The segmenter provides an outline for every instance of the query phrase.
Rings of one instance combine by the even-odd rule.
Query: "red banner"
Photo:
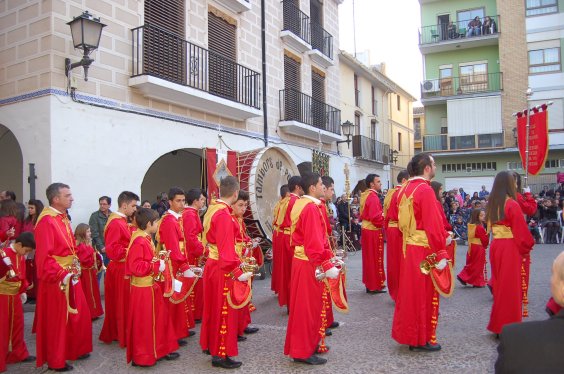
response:
[[[547,111],[546,110],[531,114],[530,116],[529,141],[528,173],[532,175],[537,175],[544,167],[545,162],[548,155],[548,136]],[[526,123],[527,119],[525,115],[517,118],[518,140],[518,147],[524,170],[526,167]]]
[[[219,185],[222,178],[228,175],[237,176],[237,153],[234,151],[227,151],[227,155],[226,160],[220,159],[218,162],[218,156],[216,148],[206,148],[206,164],[207,186],[208,202],[219,197]]]

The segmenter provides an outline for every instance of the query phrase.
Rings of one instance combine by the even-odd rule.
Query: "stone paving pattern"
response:
[[[421,353],[409,352],[408,347],[396,344],[391,337],[391,329],[393,314],[393,303],[388,294],[372,295],[366,294],[361,279],[361,251],[350,255],[347,260],[349,279],[347,290],[351,312],[346,315],[335,313],[336,319],[343,324],[326,339],[331,351],[323,356],[328,359],[327,365],[314,367],[294,363],[282,354],[287,320],[286,310],[278,307],[276,300],[270,290],[270,279],[255,281],[253,302],[258,310],[252,314],[253,325],[260,328],[260,332],[248,336],[248,340],[239,344],[239,359],[243,361],[243,367],[232,372],[259,373],[296,373],[300,372],[335,373],[491,373],[497,356],[497,343],[492,334],[486,330],[492,299],[488,288],[478,289],[464,287],[457,283],[453,297],[446,299],[442,298],[437,336],[443,351],[432,353]],[[100,319],[93,323],[94,350],[90,358],[72,363],[75,368],[74,373],[133,373],[151,372],[174,373],[210,373],[224,370],[211,367],[210,357],[202,354],[199,348],[199,324],[195,336],[189,339],[189,344],[179,349],[181,356],[177,361],[162,361],[150,369],[134,368],[125,364],[125,352],[115,344],[105,345],[97,340],[104,320]],[[564,249],[563,245],[537,245],[532,255],[530,290],[529,320],[546,319],[545,304],[550,295],[550,277],[552,262],[558,253]],[[8,365],[8,373],[38,373],[49,372],[46,367],[35,369],[35,363]],[[35,354],[35,336],[30,333],[34,313],[28,311],[25,315],[26,340],[31,354]],[[458,246],[456,269],[458,273],[464,264],[467,246]]]

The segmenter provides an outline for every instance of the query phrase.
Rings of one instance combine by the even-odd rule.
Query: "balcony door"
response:
[[[285,53],[284,58],[284,89],[285,87],[284,96],[284,120],[293,120],[304,123],[308,123],[305,119],[305,104],[300,91],[301,89],[301,65],[299,60]]]
[[[453,75],[452,77],[453,71],[452,66],[447,66],[439,68],[439,84],[440,88],[441,96],[449,96],[453,95]]]
[[[208,38],[209,60],[209,93],[232,100],[237,100],[237,91],[238,83],[236,58],[236,26],[216,13],[208,12]]]
[[[310,9],[311,31],[311,43],[313,48],[321,51],[325,50],[324,46],[325,46],[324,34],[322,29],[323,23],[323,8],[322,3],[318,0],[310,0]]]
[[[460,89],[461,93],[471,93],[487,91],[488,89],[488,70],[487,63],[483,63],[471,63],[460,65]]]
[[[327,129],[326,121],[327,117],[327,113],[325,111],[325,76],[315,70],[312,70],[312,109],[312,122],[313,126],[323,129]]]
[[[444,15],[439,15],[437,18],[437,23],[440,35],[441,40],[447,40],[448,38],[448,25],[450,21],[450,17],[449,13]]]

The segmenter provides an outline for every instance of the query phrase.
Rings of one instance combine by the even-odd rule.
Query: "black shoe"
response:
[[[212,360],[212,366],[215,367],[219,367],[227,369],[231,369],[238,368],[242,365],[242,362],[235,361],[228,357],[224,358],[226,359],[222,359],[219,357],[213,357]]]
[[[493,290],[492,285],[491,287],[488,283],[487,286],[491,294],[493,295]]]
[[[247,337],[243,336],[238,336],[237,339],[238,342],[246,341],[247,339]]]
[[[327,361],[326,359],[322,358],[319,357],[314,354],[313,355],[306,359],[301,359],[293,358],[294,362],[303,363],[311,365],[321,365],[326,363]]]
[[[90,353],[85,353],[87,354],[82,355],[77,358],[77,360],[82,360],[86,359],[90,357]]]
[[[457,280],[464,286],[468,285],[467,284],[467,283],[460,278],[460,276],[457,276]]]
[[[332,331],[330,329],[326,329],[325,332],[325,336],[332,336]]]
[[[430,352],[437,351],[441,350],[442,346],[441,348],[440,344],[432,344],[428,343],[422,346],[409,346],[409,350],[411,351],[422,352]]]
[[[209,349],[205,349],[207,350],[204,350],[201,352],[207,355],[210,355],[210,353]]]
[[[340,325],[340,323],[336,321],[335,321],[329,326],[327,327],[330,328],[338,328]]]
[[[173,352],[171,353],[170,353],[165,356],[164,357],[165,360],[170,361],[175,360],[181,355],[177,352]]]
[[[377,292],[373,291],[372,291],[367,288],[366,289],[366,293],[370,294],[374,294]]]
[[[188,337],[191,337],[195,335],[196,333],[195,331],[191,330],[189,330],[188,335]]]
[[[27,363],[28,362],[32,362],[36,360],[36,356],[29,355],[29,356],[22,360],[21,362]]]
[[[201,323],[201,319],[196,319],[194,320],[195,324],[200,324]]]
[[[25,304],[31,305],[35,305],[36,304],[36,300],[33,298],[29,299],[31,298],[28,298]]]
[[[378,290],[372,291],[376,294],[388,293],[386,292],[388,291],[384,288],[380,290]]]
[[[178,341],[178,345],[181,346],[186,346],[188,344],[186,340],[182,339],[179,339]]]
[[[73,366],[72,366],[67,363],[64,364],[66,365],[62,368],[55,369],[51,368],[48,369],[51,370],[52,370],[56,372],[65,372],[72,371],[74,369]]]
[[[485,286],[473,286],[473,288],[485,288]]]
[[[247,334],[253,334],[259,331],[259,328],[255,327],[247,327],[246,329],[245,327],[244,333]]]
[[[144,365],[138,364],[133,361],[132,360],[132,364],[130,364],[134,367],[142,367],[146,368],[148,367],[152,367],[156,365],[156,363],[155,363],[151,365]]]

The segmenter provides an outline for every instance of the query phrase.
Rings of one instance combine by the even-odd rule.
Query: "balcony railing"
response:
[[[430,79],[422,82],[421,89],[422,99],[427,99],[479,93],[495,92],[503,90],[503,73],[497,73],[465,75],[458,77],[451,77],[436,79]]]
[[[280,112],[280,121],[295,121],[312,126],[316,128],[336,134],[340,134],[340,127],[341,111],[321,101],[315,99],[294,89],[280,90],[279,96]]]
[[[317,49],[323,54],[333,60],[333,36],[329,33],[319,24],[311,20],[311,44],[313,49]]]
[[[310,18],[304,13],[295,5],[293,1],[289,0],[283,0],[283,31],[287,30],[291,32],[300,38],[307,43],[311,45],[311,39]]]
[[[191,87],[226,99],[260,109],[260,74],[229,59],[220,54],[206,49],[191,43],[170,32],[155,26],[148,24],[132,29],[132,77],[143,75],[154,76],[178,84]]]
[[[385,164],[389,163],[390,146],[389,145],[368,137],[360,135],[355,135],[352,137],[353,151],[353,157],[379,162]]]
[[[473,38],[481,38],[497,34],[501,32],[499,15],[497,16],[489,16],[492,21],[491,26],[488,27],[484,26],[484,19],[481,19],[482,26],[473,29],[468,26],[474,20],[465,20],[454,22],[449,28],[449,24],[444,24],[425,26],[421,28],[419,36],[419,45],[433,44],[450,41],[461,40],[469,40]]]
[[[470,150],[500,148],[504,147],[504,132],[499,133],[485,134],[480,134],[464,136],[449,136],[448,134],[432,135],[427,135],[423,136],[423,147],[424,151],[445,151]]]

